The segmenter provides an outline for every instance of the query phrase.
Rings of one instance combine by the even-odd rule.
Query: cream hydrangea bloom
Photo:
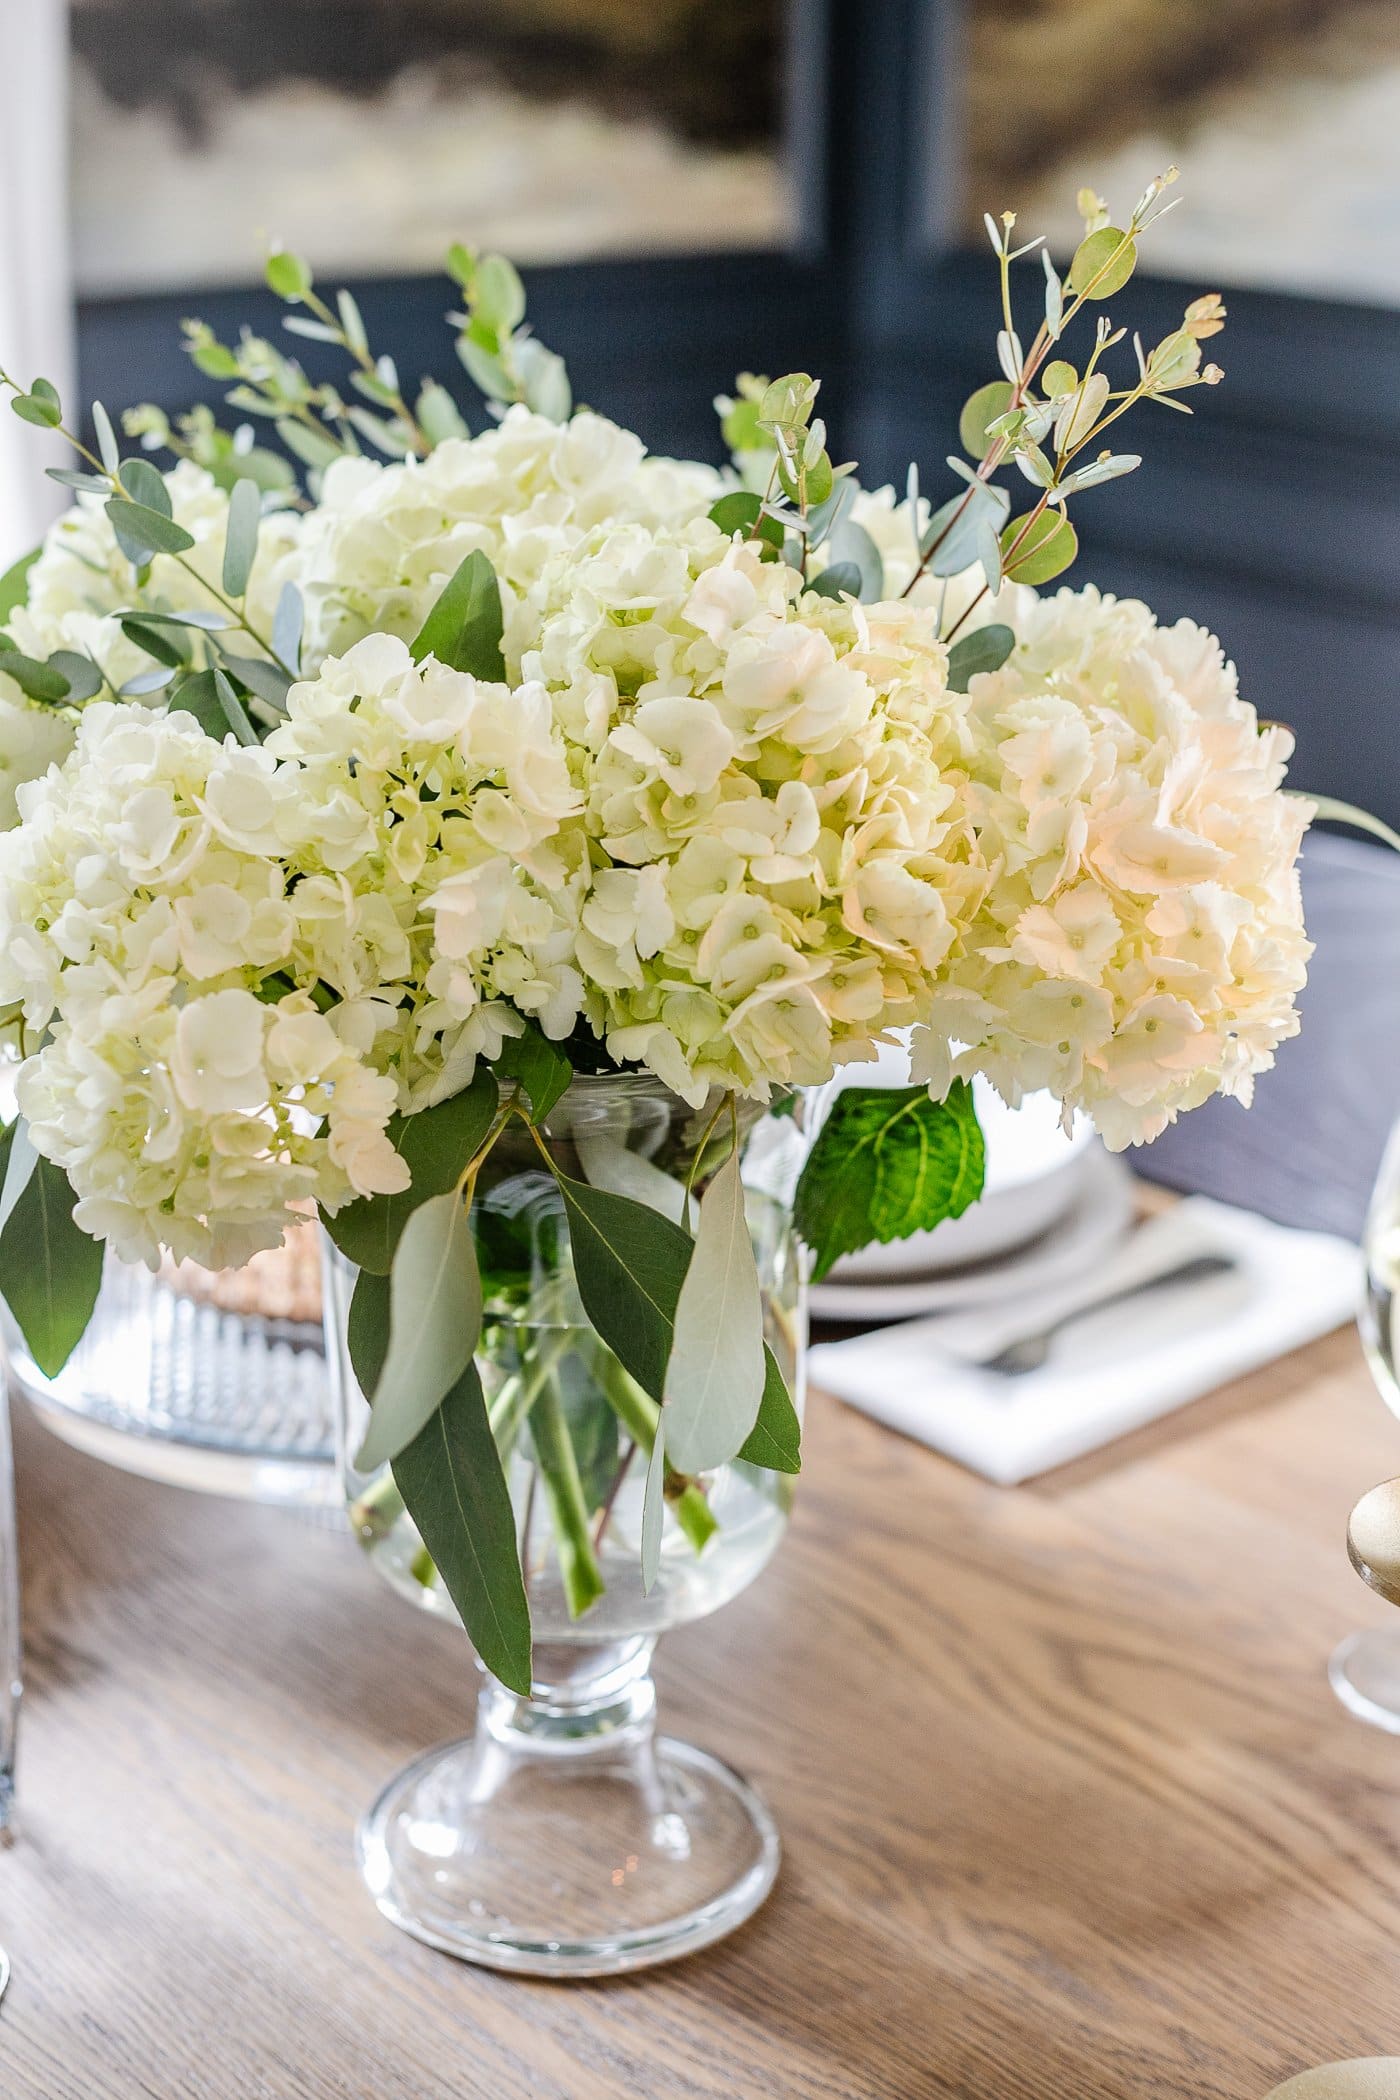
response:
[[[1010,1103],[1039,1087],[1088,1112],[1114,1149],[1155,1137],[1179,1113],[1220,1090],[1248,1102],[1254,1077],[1298,1026],[1294,1005],[1310,949],[1304,934],[1295,862],[1310,806],[1279,793],[1293,739],[1282,727],[1260,727],[1214,637],[1187,620],[1164,630],[1145,606],[1087,589],[1038,600],[1029,592],[1010,593],[1019,643],[1002,671],[974,679],[966,726],[970,741],[970,819],[993,878],[983,905],[927,1008],[916,1044],[916,1070],[941,1090],[953,1075],[983,1072]]]
[[[289,1207],[311,1197],[332,1212],[352,1196],[394,1190],[406,1172],[384,1133],[389,1116],[452,1094],[532,1015],[554,1036],[574,1026],[585,990],[576,957],[579,910],[590,875],[578,790],[544,689],[487,684],[430,661],[415,666],[402,640],[373,635],[290,692],[288,721],[259,749],[207,738],[191,717],[97,703],[85,712],[71,761],[21,790],[22,825],[0,843],[0,997],[49,1038],[22,1071],[21,1102],[37,1148],[65,1168],[79,1197],[78,1222],[132,1258],[170,1249],[210,1263],[238,1260],[281,1237]]]
[[[557,1042],[581,1030],[699,1104],[715,1085],[763,1099],[777,1086],[816,1084],[915,1022],[920,1074],[939,1091],[957,1074],[985,1070],[1008,1098],[1047,1086],[1123,1145],[1219,1088],[1241,1095],[1287,1033],[1306,955],[1293,864],[1307,808],[1278,794],[1289,738],[1258,728],[1211,636],[1095,594],[1003,592],[993,611],[1018,629],[1014,657],[965,696],[951,692],[931,579],[898,596],[916,566],[913,516],[885,490],[855,504],[886,560],[887,598],[874,605],[827,597],[707,516],[719,483],[710,470],[648,460],[631,434],[587,413],[560,427],[516,409],[494,430],[398,468],[351,461],[331,470],[321,511],[264,544],[264,592],[292,573],[308,597],[313,673],[290,690],[287,717],[260,748],[213,741],[188,716],[96,703],[84,712],[73,755],[18,791],[22,825],[0,841],[0,995],[43,1040],[21,1075],[21,1103],[39,1150],[69,1172],[82,1225],[131,1256],[233,1261],[277,1240],[293,1207],[397,1189],[406,1170],[387,1138],[388,1118],[450,1097],[530,1019]],[[38,566],[25,642],[72,646],[126,586],[100,517],[85,510]],[[408,645],[456,567],[480,547],[502,581],[504,678],[497,683],[413,658]],[[223,529],[218,491],[178,472],[171,489],[212,576]]]
[[[522,651],[522,671],[547,686],[582,790],[591,879],[580,917],[578,955],[587,983],[584,1014],[619,1062],[643,1062],[683,1095],[698,1101],[716,1084],[764,1096],[772,1085],[817,1083],[840,1061],[868,1057],[881,1031],[908,1021],[983,888],[960,795],[958,697],[947,694],[945,654],[925,609],[897,604],[862,606],[803,594],[797,574],[699,518],[665,529],[624,522],[598,525],[544,567],[533,593],[539,639]]]
[[[507,621],[506,657],[516,661],[534,624],[531,603],[541,571],[600,523],[626,520],[653,527],[703,516],[724,486],[715,469],[648,456],[638,436],[587,410],[559,425],[517,404],[498,423],[469,439],[446,441],[423,460],[386,465],[359,458],[333,463],[324,479],[320,504],[308,521],[298,568],[307,606],[306,660],[313,664],[375,630],[411,640],[455,569],[474,550],[487,553],[500,580]]]
[[[396,945],[373,910],[362,927],[343,898],[328,912],[293,768],[280,767],[266,751],[213,742],[190,717],[98,702],[85,711],[70,762],[20,789],[21,825],[0,839],[0,1001],[16,1005],[44,1043],[20,1070],[19,1102],[37,1150],[64,1168],[77,1195],[76,1222],[129,1259],[155,1260],[161,1248],[211,1264],[236,1263],[282,1238],[290,1206],[314,1198],[333,1211],[350,1198],[403,1188],[407,1170],[384,1134],[398,1091],[362,1054],[376,1031],[357,1000],[339,994],[338,971],[377,983],[379,956]]]

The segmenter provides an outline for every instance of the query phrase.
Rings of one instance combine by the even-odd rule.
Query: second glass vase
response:
[[[471,1216],[486,1308],[478,1363],[512,1498],[535,1638],[532,1697],[521,1700],[483,1672],[474,1736],[428,1753],[393,1779],[360,1828],[361,1867],[382,1910],[414,1935],[473,1962],[538,1974],[590,1976],[666,1961],[717,1939],[751,1914],[772,1886],[780,1852],[775,1825],[755,1791],[712,1755],[656,1733],[651,1654],[660,1635],[728,1604],[767,1564],[787,1525],[792,1479],[739,1460],[697,1480],[669,1477],[658,1575],[644,1594],[639,1561],[643,1498],[658,1409],[591,1329],[577,1295],[559,1191],[526,1133],[508,1131],[495,1145],[478,1182]],[[563,1171],[680,1215],[692,1169],[697,1189],[723,1154],[695,1159],[710,1120],[647,1077],[577,1079],[544,1122],[543,1139]],[[369,1411],[354,1379],[344,1336],[355,1270],[332,1250],[326,1258],[327,1348],[339,1408],[351,1525],[378,1570],[408,1602],[453,1619],[456,1613],[387,1469],[366,1479],[352,1465]],[[786,1118],[749,1134],[744,1170],[746,1206],[764,1297],[766,1337],[800,1408],[805,1337],[799,1258],[788,1201],[802,1153],[801,1133]]]

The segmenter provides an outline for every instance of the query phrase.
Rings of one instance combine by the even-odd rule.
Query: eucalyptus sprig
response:
[[[12,412],[63,437],[84,464],[81,469],[49,468],[50,478],[81,493],[101,497],[118,546],[133,566],[133,604],[113,613],[124,637],[144,652],[152,666],[115,688],[94,657],[63,649],[42,662],[12,648],[0,650],[0,667],[30,699],[42,705],[78,707],[106,692],[114,698],[148,699],[161,694],[170,706],[186,708],[217,736],[231,728],[244,744],[259,741],[255,720],[270,728],[285,716],[285,692],[298,674],[302,611],[299,591],[288,583],[276,611],[270,637],[251,618],[246,601],[263,511],[263,492],[251,476],[236,481],[232,489],[221,578],[216,585],[188,560],[195,538],[176,521],[165,477],[143,456],[122,458],[110,417],[99,401],[91,409],[99,450],[95,453],[66,424],[58,390],[42,377],[26,389],[0,369],[0,388],[10,391]],[[151,564],[159,557],[174,560],[214,603],[210,610],[172,611],[146,596]],[[242,634],[265,653],[258,659],[233,649],[228,638]],[[10,593],[8,577],[0,580],[0,597],[11,610],[23,595]]]
[[[198,403],[173,419],[161,408],[148,401],[122,412],[121,423],[124,434],[137,441],[146,455],[164,450],[205,470],[227,494],[240,479],[253,479],[265,497],[290,505],[303,505],[295,470],[282,454],[256,444],[252,423],[243,422],[230,431],[219,425],[210,406]]]
[[[1111,223],[1104,201],[1088,189],[1078,195],[1086,230],[1063,281],[1039,238],[1013,248],[1014,212],[985,221],[999,267],[1003,324],[996,342],[1002,377],[986,383],[967,400],[960,421],[960,438],[975,465],[955,455],[947,462],[968,486],[936,515],[921,542],[919,560],[905,594],[927,573],[945,576],[964,568],[969,531],[975,535],[985,584],[944,636],[952,640],[979,599],[1006,581],[1042,584],[1060,575],[1074,560],[1079,542],[1066,510],[1071,496],[1136,470],[1141,457],[1099,445],[1107,430],[1141,400],[1191,412],[1175,395],[1222,379],[1220,367],[1202,363],[1200,344],[1224,326],[1225,308],[1217,294],[1205,294],[1187,307],[1182,324],[1148,354],[1136,336],[1137,379],[1116,388],[1101,362],[1126,336],[1105,314],[1096,317],[1093,345],[1083,370],[1052,352],[1088,305],[1111,297],[1128,282],[1138,262],[1138,239],[1172,204],[1161,201],[1178,174],[1173,167],[1149,184],[1123,228]],[[1011,265],[1040,247],[1044,277],[1043,315],[1027,350],[1015,323]],[[991,477],[1012,462],[1040,494],[1030,511],[1008,520],[1009,500]],[[993,546],[986,526],[995,508],[1003,513]]]
[[[464,294],[466,311],[450,313],[448,322],[458,329],[457,354],[464,368],[497,414],[513,403],[521,403],[553,422],[567,422],[573,407],[572,390],[564,360],[541,344],[525,324],[526,298],[518,272],[508,258],[494,253],[480,255],[458,242],[449,250],[445,266]]]
[[[741,373],[738,380],[739,398],[719,397],[715,404],[734,455],[767,470],[763,494],[751,489],[730,491],[713,505],[709,516],[726,531],[737,531],[758,544],[766,558],[784,558],[807,579],[808,557],[832,536],[842,519],[846,499],[853,489],[854,463],[833,464],[826,447],[826,424],[813,413],[821,383],[802,371],[771,380]],[[833,558],[811,584],[825,596],[878,597],[882,574],[878,554],[868,536],[857,526],[854,541],[832,550]]]

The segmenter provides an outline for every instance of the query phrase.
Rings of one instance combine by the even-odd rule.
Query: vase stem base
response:
[[[725,1936],[752,1915],[772,1888],[781,1855],[776,1825],[758,1793],[724,1763],[689,1744],[654,1734],[648,1643],[631,1685],[610,1684],[610,1697],[582,1707],[516,1701],[491,1682],[483,1691],[475,1736],[429,1751],[394,1776],[361,1823],[357,1839],[361,1870],[382,1914],[414,1937],[461,1959],[506,1971],[561,1978],[616,1974],[680,1958]]]

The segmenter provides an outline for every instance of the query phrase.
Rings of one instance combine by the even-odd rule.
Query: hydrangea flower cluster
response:
[[[946,655],[926,616],[898,603],[865,607],[803,593],[796,573],[702,521],[672,534],[601,528],[542,576],[540,641],[523,662],[549,685],[586,794],[585,821],[594,867],[580,922],[579,954],[590,988],[586,1014],[617,1060],[645,1062],[679,1092],[699,1100],[711,1083],[763,1095],[771,1083],[810,1084],[828,1076],[834,1062],[867,1057],[879,1032],[910,1019],[979,891],[948,733]]]
[[[519,659],[538,622],[531,605],[543,568],[569,553],[585,533],[607,522],[658,528],[704,516],[725,485],[713,467],[649,456],[638,436],[585,409],[561,424],[516,404],[494,425],[470,439],[448,438],[423,459],[390,465],[360,457],[336,461],[324,476],[318,505],[306,523],[296,572],[306,601],[305,661],[316,664],[374,630],[412,639],[443,588],[465,557],[478,550],[489,557],[502,588],[508,658]]]
[[[274,1238],[285,1208],[312,1195],[327,1208],[392,1181],[395,1156],[379,1138],[389,1115],[450,1095],[530,1017],[558,1041],[583,1017],[619,1062],[644,1063],[695,1103],[715,1084],[764,1097],[773,1083],[816,1083],[894,1024],[911,1021],[980,892],[958,774],[943,775],[945,654],[918,610],[802,597],[797,574],[703,520],[676,531],[597,525],[541,572],[541,624],[514,688],[413,658],[401,639],[371,634],[290,692],[288,721],[258,750],[216,744],[183,715],[147,719],[103,705],[89,709],[70,764],[21,792],[25,823],[0,844],[0,999],[22,1000],[27,1025],[53,1035],[25,1070],[23,1103],[37,1146],[69,1171],[85,1226],[130,1253],[159,1243],[208,1261]]]
[[[1009,662],[954,694],[923,578],[909,596],[871,604],[817,594],[769,549],[710,520],[711,471],[646,460],[638,440],[589,413],[561,427],[516,408],[493,431],[396,468],[343,462],[308,522],[277,519],[257,562],[263,593],[292,574],[307,598],[315,674],[291,688],[286,719],[258,750],[218,744],[186,716],[91,705],[70,762],[21,792],[22,827],[0,846],[0,993],[50,1038],[24,1072],[24,1104],[38,1147],[70,1172],[84,1225],[125,1251],[229,1260],[276,1239],[288,1207],[314,1197],[328,1209],[394,1181],[386,1121],[452,1095],[529,1020],[558,1042],[583,1025],[620,1065],[642,1064],[695,1103],[717,1085],[764,1099],[774,1085],[817,1084],[898,1027],[918,1022],[918,1071],[935,1085],[981,1070],[1010,1098],[1046,1086],[1120,1145],[1143,1138],[1218,1087],[1242,1095],[1293,1022],[1306,953],[1292,864],[1308,811],[1276,794],[1290,740],[1258,728],[1212,638],[1094,593],[1004,591],[991,610],[1019,636]],[[41,560],[20,631],[126,647],[77,577],[119,599],[121,567],[104,518],[81,507]],[[408,643],[458,562],[479,549],[500,564],[505,679],[492,682],[411,655]],[[856,503],[894,581],[916,567],[912,508],[881,491]],[[227,507],[207,476],[183,467],[170,477],[178,514],[216,563]],[[188,603],[200,585],[171,562],[159,588]]]
[[[80,1227],[130,1260],[156,1258],[160,1248],[213,1265],[233,1265],[281,1239],[291,1207],[316,1199],[333,1211],[355,1194],[392,1193],[406,1185],[406,1168],[383,1132],[396,1103],[393,1083],[370,1069],[360,1051],[373,1023],[353,994],[355,975],[378,978],[363,958],[383,938],[377,922],[353,928],[337,878],[323,874],[293,774],[264,751],[211,740],[191,717],[97,702],[85,711],[71,760],[19,791],[23,823],[0,839],[0,1000],[13,1001],[45,1046],[20,1069],[19,1099],[35,1148],[69,1174]],[[337,988],[323,1015],[313,988]]]
[[[1215,638],[1188,620],[1162,629],[1146,606],[1085,589],[1041,600],[1025,590],[1002,594],[1018,643],[1002,670],[974,679],[967,719],[970,821],[992,879],[985,899],[931,1001],[916,1046],[916,1072],[942,1090],[953,1076],[983,1072],[1009,1102],[1046,1087],[1070,1109],[1085,1108],[1113,1149],[1147,1140],[1217,1090],[1249,1102],[1254,1077],[1298,1026],[1294,1005],[1309,955],[1294,864],[1311,806],[1279,792],[1293,739],[1281,726],[1260,726]]]

